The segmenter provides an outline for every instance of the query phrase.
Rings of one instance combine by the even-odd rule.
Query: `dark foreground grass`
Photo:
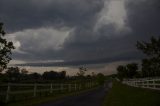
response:
[[[95,88],[85,90],[73,92],[67,92],[60,94],[51,95],[46,97],[38,97],[31,99],[30,99],[23,101],[18,101],[13,103],[3,104],[5,106],[38,106],[40,104],[46,103],[52,101],[56,101],[56,100],[64,98],[64,97],[77,95],[81,93],[87,92],[93,90],[97,89],[99,87],[95,87]]]
[[[113,83],[113,87],[108,94],[105,99],[104,106],[160,106],[160,91],[145,89],[132,87],[122,84],[119,82],[114,81]]]

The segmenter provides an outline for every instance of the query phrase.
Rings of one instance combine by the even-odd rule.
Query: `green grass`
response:
[[[18,101],[11,103],[5,104],[5,106],[39,106],[37,105],[41,104],[51,101],[55,101],[64,97],[70,96],[77,95],[81,93],[87,92],[91,90],[97,89],[99,87],[94,87],[96,88],[93,88],[85,90],[73,92],[66,92],[59,94],[58,93],[56,94],[45,97],[38,97],[30,99],[23,101]]]
[[[125,85],[122,84],[118,82],[114,81],[113,83],[113,87],[110,91],[106,96],[104,104],[104,106],[160,106],[160,91],[145,89],[132,87]]]

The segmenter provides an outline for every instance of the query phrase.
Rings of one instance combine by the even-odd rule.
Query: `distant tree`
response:
[[[42,76],[45,80],[54,80],[58,78],[59,76],[59,74],[57,72],[53,71],[47,71],[43,73]]]
[[[21,81],[28,80],[28,70],[24,68],[20,70],[20,79]]]
[[[130,63],[132,64],[128,64],[126,65],[127,75],[128,78],[132,78],[136,76],[138,68],[138,65],[135,63]]]
[[[124,65],[126,66],[121,65],[117,67],[117,75],[120,80],[123,80],[123,78],[132,78],[138,76],[138,71],[137,73],[138,67],[139,66],[135,63],[131,63],[131,64]]]
[[[35,72],[33,73],[32,73],[28,75],[30,79],[32,82],[36,82],[41,79],[41,74]]]
[[[7,77],[8,75],[9,81],[18,81],[20,77],[20,69],[17,67],[9,67],[6,72]]]
[[[137,48],[143,52],[143,53],[147,55],[147,58],[142,60],[142,73],[144,77],[156,76],[160,76],[160,36],[159,38],[151,37],[150,42],[139,42],[138,40],[136,47],[137,45]]]
[[[29,73],[28,72],[27,69],[23,68],[22,70],[21,68],[21,74],[25,75]]]
[[[97,75],[93,72],[91,73],[92,77],[95,77]]]
[[[87,80],[88,79],[91,79],[93,77],[90,75],[86,75]]]
[[[5,32],[3,28],[3,23],[0,23],[0,71],[1,73],[3,69],[4,70],[6,67],[7,69],[7,65],[11,59],[10,54],[11,56],[11,50],[14,49],[13,43],[12,42],[8,42],[4,37],[6,33]]]
[[[65,79],[66,77],[66,71],[62,71],[60,72],[59,73],[59,78],[61,79]]]
[[[124,80],[122,79],[127,77],[127,71],[125,66],[121,65],[117,67],[117,76],[120,80]]]
[[[105,78],[104,74],[100,73],[98,73],[96,77],[99,84],[104,84],[105,80]]]
[[[84,77],[85,73],[87,70],[85,67],[79,67],[79,73],[78,71],[77,76],[82,77]]]

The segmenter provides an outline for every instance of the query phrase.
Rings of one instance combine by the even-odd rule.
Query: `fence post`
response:
[[[91,82],[89,80],[89,88],[91,88]]]
[[[134,82],[134,87],[136,87],[136,80],[134,80],[134,81],[133,84]]]
[[[139,83],[139,87],[145,88],[145,81],[140,80]]]
[[[61,84],[61,89],[60,87],[62,93],[63,91],[63,84]]]
[[[50,93],[53,93],[53,86],[51,82],[50,89]]]
[[[79,90],[81,90],[81,84],[79,84]]]
[[[136,78],[133,83],[134,83],[134,87],[138,87],[136,85],[136,80],[137,82]]]
[[[72,89],[71,88],[71,84],[68,84],[68,89],[70,93]]]
[[[149,79],[147,82],[147,88],[149,88]]]
[[[153,89],[157,88],[156,87],[156,82],[154,81],[157,81],[153,79]]]
[[[37,85],[35,82],[34,87],[34,92],[33,96],[36,97]]]
[[[77,88],[76,83],[75,82],[75,92]]]
[[[87,88],[87,83],[85,83],[85,88]]]
[[[10,83],[8,83],[7,87],[6,98],[5,102],[7,103],[9,100],[10,88]]]

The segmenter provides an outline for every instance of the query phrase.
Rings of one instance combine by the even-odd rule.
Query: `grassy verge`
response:
[[[113,83],[113,87],[107,95],[105,99],[104,106],[160,106],[160,91],[145,89],[132,87],[125,85],[122,84],[118,82],[114,81]]]
[[[85,90],[73,92],[67,92],[60,94],[51,95],[46,97],[38,97],[31,99],[30,99],[23,101],[19,101],[12,103],[5,104],[5,106],[36,106],[40,104],[46,103],[50,101],[56,101],[56,100],[64,98],[64,97],[77,95],[81,93],[87,92],[98,88],[99,87],[95,87],[95,88]]]

